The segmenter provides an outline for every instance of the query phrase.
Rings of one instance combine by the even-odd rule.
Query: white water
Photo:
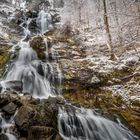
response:
[[[17,59],[10,67],[10,69],[7,74],[5,78],[5,81],[22,81],[23,83],[23,92],[26,93],[32,94],[34,97],[38,97],[43,98],[43,97],[48,98],[49,95],[53,94],[53,90],[50,88],[52,88],[50,84],[49,78],[46,77],[50,75],[54,75],[52,71],[48,71],[52,69],[50,64],[48,63],[44,63],[39,60],[35,51],[30,47],[28,42],[20,42],[19,44],[20,48],[19,55]],[[41,69],[43,70],[44,76],[43,76],[38,73],[39,67],[43,67]]]
[[[65,109],[59,109],[59,122],[58,120],[60,134],[63,138],[65,140],[138,140],[138,138],[133,135],[128,129],[124,128],[123,128],[116,123],[113,122],[97,115],[91,110],[89,109],[76,109],[76,112],[74,113],[68,112],[67,113]]]
[[[7,121],[3,118],[1,112],[0,115],[0,120],[1,118],[0,128],[2,129],[2,133],[6,135],[9,140],[17,140],[16,136],[15,136],[10,132],[10,128],[13,127],[14,127],[14,122],[12,120],[14,119],[9,119],[11,120]]]
[[[25,42],[25,41],[31,34],[31,33],[29,29],[29,25],[32,20],[32,19],[26,17],[26,14],[22,14],[24,15],[24,20],[20,26],[23,28],[24,32],[24,36],[22,40],[16,45],[19,46],[18,58],[12,62],[4,79],[4,81],[22,81],[23,83],[23,92],[31,94],[33,97],[38,98],[47,98],[51,95],[55,94],[55,89],[51,82],[55,82],[53,77],[54,72],[53,69],[52,65],[47,61],[48,62],[42,62],[42,61],[38,59],[36,52],[30,47],[29,42]],[[51,23],[51,17],[49,13],[48,13],[43,10],[41,10],[37,19],[37,21],[39,20],[42,34],[46,32]],[[21,0],[19,4],[20,4],[19,7],[25,10],[26,8],[26,2],[25,0]],[[48,40],[44,39],[44,43],[46,44],[46,56],[48,56],[48,50],[47,41]],[[13,47],[13,52],[17,52],[16,47]],[[13,1],[13,4],[17,3],[15,2],[17,1]],[[41,72],[41,73],[39,72],[40,70]]]
[[[31,21],[31,19],[26,19],[26,17],[25,16],[25,21],[20,25],[24,28],[24,33],[25,35],[18,45],[20,48],[18,56],[18,58],[14,60],[11,64],[9,68],[6,76],[4,80],[7,81],[12,81],[16,80],[24,82],[23,83],[23,92],[31,94],[35,97],[42,98],[48,98],[49,95],[55,94],[54,89],[52,85],[53,80],[49,80],[54,78],[53,77],[53,73],[54,75],[53,69],[50,63],[48,62],[45,63],[38,59],[36,52],[29,46],[29,42],[25,42],[26,37],[31,34],[29,28],[28,30],[28,26]],[[65,109],[60,109],[59,112],[58,121],[60,134],[63,138],[65,140],[136,140],[129,130],[123,128],[117,124],[102,117],[98,116],[90,110],[84,109],[76,109],[76,113],[66,112]],[[38,19],[37,19],[40,25],[41,29],[41,34],[43,34],[51,28],[51,24],[52,20],[50,14],[43,9],[43,10],[40,11]],[[16,140],[15,136],[9,133],[8,129],[10,128],[12,124],[8,122],[8,124],[2,117],[2,122],[1,126],[4,133],[8,136],[9,140]],[[26,9],[26,0],[21,0],[19,6],[22,9]],[[57,67],[58,72],[58,76],[61,80],[62,75],[58,66]],[[5,127],[7,129],[6,134],[4,131]],[[13,0],[13,4],[15,5],[17,3]],[[40,73],[38,68],[40,68],[41,66],[41,73]],[[47,49],[47,40],[45,40],[46,46]],[[48,55],[48,51],[46,49],[46,55]],[[55,52],[52,57],[55,58]],[[24,24],[26,24],[26,27],[23,27],[23,25]],[[13,47],[13,51],[15,51],[14,49]]]
[[[38,17],[38,21],[36,22],[39,22],[41,26],[41,34],[43,34],[48,31],[52,28],[52,19],[50,14],[44,10],[41,10]]]

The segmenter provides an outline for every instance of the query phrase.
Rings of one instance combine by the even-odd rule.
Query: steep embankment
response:
[[[131,29],[131,34],[128,35],[128,30],[124,24],[116,21],[122,21],[124,15],[116,17],[120,10],[126,4],[123,0],[123,5],[116,7],[118,12],[113,15],[107,16],[111,19],[115,16],[115,23],[110,21],[110,28],[112,39],[112,44],[116,43],[118,44],[113,46],[113,51],[117,57],[111,60],[110,57],[111,51],[107,41],[103,18],[104,14],[103,5],[102,0],[94,3],[90,0],[86,1],[65,1],[61,0],[47,1],[43,0],[39,1],[35,0],[18,3],[18,1],[11,1],[1,1],[1,23],[0,54],[0,64],[2,79],[1,83],[0,108],[1,112],[0,119],[0,139],[5,140],[9,139],[32,140],[53,140],[70,139],[81,139],[94,140],[92,139],[102,140],[106,139],[113,140],[124,138],[130,140],[139,139],[126,129],[125,126],[138,135],[140,134],[140,111],[140,84],[139,86],[140,75],[139,71],[140,67],[140,58],[139,54],[140,48],[140,43],[138,42],[139,34],[139,29],[137,23]],[[133,9],[126,12],[127,16],[131,14],[133,10],[137,11],[138,2],[131,3]],[[110,6],[119,5],[121,1],[106,4],[110,12]],[[136,13],[135,17],[126,18],[125,23],[131,24],[133,19],[138,16]],[[126,43],[126,33],[130,38]],[[116,30],[118,31],[117,36],[113,37]],[[113,121],[110,121],[98,116],[102,116]],[[84,10],[87,8],[91,9],[95,8],[95,10]],[[122,43],[118,45],[119,39],[121,39]],[[79,109],[81,106],[89,109]],[[65,98],[58,96],[61,93]],[[126,32],[120,36],[120,28],[122,33]],[[91,20],[96,18],[96,23]],[[97,12],[100,16],[94,16]],[[94,113],[90,109],[95,109]],[[111,27],[117,23],[117,26]],[[137,31],[137,37],[134,35]],[[117,28],[119,23],[119,31]],[[98,17],[101,18],[100,22]]]

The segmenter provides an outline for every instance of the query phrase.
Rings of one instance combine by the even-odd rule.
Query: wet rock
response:
[[[38,29],[36,21],[36,19],[34,19],[30,22],[29,26],[29,30],[33,33],[37,33],[39,29]]]
[[[0,116],[0,126],[2,122],[2,118]]]
[[[47,103],[52,104],[63,104],[64,106],[65,103],[64,98],[60,97],[49,97],[46,101]]]
[[[34,49],[36,52],[39,58],[42,60],[46,59],[46,54],[45,53],[46,49],[46,45],[43,38],[41,36],[37,36],[33,38],[30,42],[30,47]]]
[[[19,132],[20,132],[21,136],[26,137],[27,137],[28,134],[28,139],[34,140],[39,139],[43,139],[43,138],[55,140],[55,138],[58,133],[57,121],[58,111],[59,106],[62,106],[64,103],[63,99],[58,97],[58,98],[51,97],[48,99],[43,99],[38,102],[37,105],[34,102],[33,104],[34,100],[33,98],[30,98],[28,101],[27,97],[22,97],[21,100],[24,105],[18,109],[18,111],[15,117],[15,123],[17,127]],[[39,133],[36,133],[37,132]]]
[[[44,139],[49,140],[55,140],[55,133],[56,133],[54,128],[50,127],[40,126],[32,126],[29,131],[28,136],[28,140],[46,140]]]
[[[19,110],[16,115],[15,118],[15,123],[21,132],[22,131],[27,131],[32,122],[32,118],[34,117],[35,113],[35,112],[34,108],[33,108],[29,106],[25,106],[27,107],[24,106],[20,108],[19,109]]]
[[[23,137],[22,137],[18,140],[27,140],[27,138]]]
[[[8,89],[19,92],[22,92],[23,88],[23,83],[20,81],[7,81],[5,82],[4,83],[4,88]]]
[[[3,111],[11,115],[15,113],[17,108],[17,105],[12,102],[2,108]]]
[[[91,84],[92,83],[96,85],[100,83],[101,82],[99,78],[95,76],[93,76],[91,80]]]
[[[55,138],[55,140],[63,140],[61,136],[58,134],[57,134]]]
[[[26,16],[30,18],[37,18],[38,16],[38,12],[36,11],[30,11],[30,10],[26,12]]]
[[[1,77],[4,71],[6,63],[8,62],[10,57],[9,56],[8,49],[7,51],[6,47],[4,48],[0,47],[1,48],[0,53],[0,77]],[[0,44],[0,46],[1,46],[1,45]]]
[[[0,126],[0,133],[2,133],[2,128]]]
[[[10,100],[9,96],[5,95],[6,94],[1,94],[0,97],[0,106],[3,107],[3,106],[8,104],[10,101]]]
[[[0,134],[0,140],[10,140],[8,138],[5,134],[1,133]]]

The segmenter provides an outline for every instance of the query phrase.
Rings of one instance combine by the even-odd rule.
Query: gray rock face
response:
[[[20,81],[8,81],[4,82],[4,88],[7,89],[14,90],[12,91],[22,92],[23,88],[23,83]],[[3,85],[0,86],[3,87]]]

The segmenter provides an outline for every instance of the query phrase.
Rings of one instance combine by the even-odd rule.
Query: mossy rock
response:
[[[56,135],[56,131],[51,127],[39,126],[33,126],[29,129],[28,136],[28,140],[55,140]]]
[[[46,54],[45,53],[46,49],[46,45],[44,41],[44,38],[40,36],[36,36],[35,38],[34,36],[30,42],[30,47],[34,49],[36,52],[38,56],[41,60],[44,59],[42,60],[46,59]]]
[[[9,54],[8,50],[3,50],[5,51],[0,52],[0,78],[4,72],[4,69],[7,62],[8,62],[10,58],[10,54]]]
[[[126,109],[122,111],[121,112],[122,117],[126,120],[125,121],[133,128],[131,129],[135,129],[140,135],[140,113],[132,109]]]

